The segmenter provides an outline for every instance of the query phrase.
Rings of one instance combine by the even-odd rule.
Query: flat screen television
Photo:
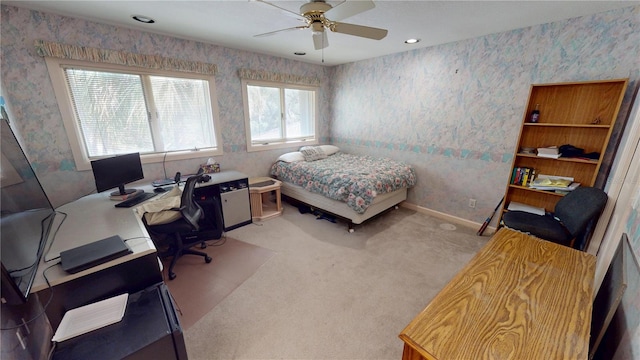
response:
[[[9,304],[20,304],[26,301],[38,268],[55,214],[54,210],[37,177],[23,151],[8,122],[6,114],[3,107],[0,132],[1,139],[0,184],[0,247],[0,255],[2,266],[1,289],[4,300]]]
[[[119,155],[112,157],[90,161],[93,172],[97,191],[101,192],[115,188],[119,189],[110,194],[114,196],[135,193],[136,189],[126,189],[125,185],[132,182],[143,179],[144,177],[139,153],[130,153],[132,154]]]

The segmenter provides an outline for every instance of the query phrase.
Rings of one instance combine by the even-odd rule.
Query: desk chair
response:
[[[204,218],[204,212],[200,205],[194,199],[194,189],[197,182],[201,181],[203,174],[200,174],[189,177],[186,181],[181,196],[180,209],[170,209],[173,211],[179,210],[182,216],[178,219],[167,224],[149,225],[143,220],[147,228],[152,235],[152,239],[157,248],[168,247],[168,249],[160,254],[161,257],[173,256],[168,271],[169,280],[173,280],[176,276],[173,269],[178,259],[185,254],[189,254],[203,256],[206,263],[210,263],[212,259],[209,255],[203,252],[190,249],[198,243],[200,243],[203,249],[207,245],[199,239],[194,242],[184,242],[187,238],[200,230],[199,222]],[[167,238],[168,243],[161,243],[158,234],[163,235]],[[217,214],[211,214],[215,217],[222,217],[218,208]],[[222,222],[216,222],[217,225]]]
[[[543,239],[567,246],[573,247],[576,237],[582,235],[589,223],[598,219],[607,202],[607,195],[603,190],[591,187],[580,187],[570,192],[557,202],[553,214],[538,215],[522,211],[508,211],[503,216],[503,222],[506,227],[536,236]]]

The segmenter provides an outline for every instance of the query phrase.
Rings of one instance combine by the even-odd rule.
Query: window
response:
[[[304,86],[272,82],[242,80],[245,111],[245,126],[247,130],[247,151],[255,151],[288,147],[297,144],[317,144],[316,100],[317,96],[317,87]]]
[[[82,62],[47,58],[47,63],[71,143],[77,168],[81,170],[90,169],[90,160],[103,157],[140,151],[144,163],[160,161],[212,156],[221,154],[214,81],[212,76],[136,69],[117,65],[101,65],[96,67]]]

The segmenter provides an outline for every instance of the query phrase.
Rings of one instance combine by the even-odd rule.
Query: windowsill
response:
[[[140,156],[142,164],[160,163],[168,161],[174,161],[191,159],[215,156],[219,156],[223,154],[222,148],[217,149],[210,149],[194,150],[170,152],[165,154],[166,153],[141,154]],[[78,171],[88,170],[92,170],[90,160],[86,159],[82,162],[76,161],[76,167]]]
[[[310,140],[304,141],[298,141],[282,142],[266,144],[248,144],[247,152],[252,152],[272,150],[278,149],[289,148],[298,148],[304,146],[318,145],[319,143],[317,139]]]

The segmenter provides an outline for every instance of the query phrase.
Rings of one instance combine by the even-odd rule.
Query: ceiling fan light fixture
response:
[[[412,39],[408,39],[404,41],[407,44],[414,44],[420,42],[420,39],[410,38]]]
[[[319,35],[323,33],[324,31],[324,27],[323,23],[319,22],[312,22],[311,25],[312,33],[315,35]]]
[[[141,15],[131,15],[132,19],[136,20],[136,21],[144,23],[149,24],[155,23],[155,20],[149,17]]]

